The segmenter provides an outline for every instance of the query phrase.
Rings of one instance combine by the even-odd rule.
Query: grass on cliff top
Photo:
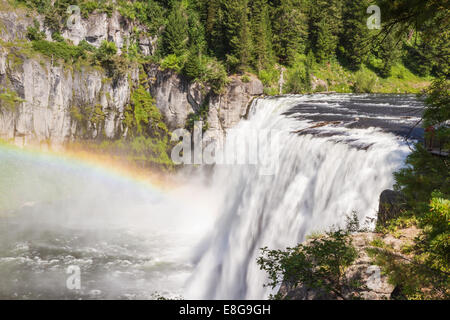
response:
[[[328,84],[328,91],[334,91],[340,93],[419,93],[424,89],[429,86],[433,78],[431,77],[419,77],[413,73],[401,63],[399,62],[392,67],[390,76],[386,78],[381,78],[375,71],[377,67],[363,65],[359,71],[353,72],[346,69],[335,60],[327,64],[319,64],[304,55],[297,55],[295,63],[284,72],[284,81],[283,93],[310,93],[313,91],[308,80],[314,76],[324,81]],[[275,95],[279,93],[278,83],[280,76],[280,70],[274,67],[260,71],[258,75],[265,87],[265,93],[269,95]],[[327,91],[327,88],[321,87],[317,87],[315,92]]]
[[[431,84],[432,77],[420,77],[414,74],[401,63],[397,63],[392,67],[391,76],[384,78],[380,77],[371,69],[366,66],[362,66],[361,70],[355,72],[351,72],[342,67],[339,63],[334,62],[327,66],[319,66],[311,72],[317,77],[327,82],[329,86],[328,90],[340,93],[351,93],[355,92],[374,93],[419,93]]]

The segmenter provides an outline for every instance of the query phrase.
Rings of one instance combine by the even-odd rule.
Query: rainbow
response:
[[[149,170],[132,166],[110,156],[72,148],[67,148],[61,151],[47,150],[35,147],[28,147],[24,148],[15,146],[11,144],[0,141],[0,165],[2,160],[2,151],[9,153],[28,160],[34,160],[38,159],[43,163],[47,162],[69,168],[73,167],[89,169],[103,176],[107,176],[124,181],[125,180],[149,189],[154,192],[159,193],[163,193],[171,189],[173,185],[170,181],[170,176],[154,172]]]

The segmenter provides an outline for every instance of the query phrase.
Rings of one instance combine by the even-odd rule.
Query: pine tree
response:
[[[370,4],[369,0],[346,0],[343,10],[343,30],[340,36],[340,46],[339,55],[346,66],[351,70],[358,70],[363,62],[365,61],[368,55],[371,44],[369,40],[370,35],[370,31],[367,26],[367,20],[368,16],[366,11]]]
[[[251,0],[249,4],[251,12],[251,17],[250,21],[252,36],[253,47],[252,58],[252,64],[258,71],[269,64],[272,59],[272,43],[271,39],[272,35],[270,18],[269,13],[269,8],[267,0]]]
[[[304,53],[306,48],[307,34],[306,2],[301,0],[274,0],[272,3],[271,17],[272,23],[273,43],[274,51],[280,62],[284,64],[292,64],[297,53]]]
[[[323,0],[318,0],[310,4],[310,12],[309,35],[310,47],[314,52],[318,62],[323,62],[329,59],[335,55],[338,43],[338,36],[342,29],[342,1],[340,0],[331,1]]]
[[[207,43],[211,54],[221,59],[225,58],[228,47],[224,27],[224,15],[223,0],[205,0],[208,2],[204,6],[203,16],[205,27]]]
[[[225,0],[223,4],[224,10],[224,28],[226,41],[228,45],[227,56],[228,63],[231,70],[244,71],[248,65],[250,61],[251,43],[251,39],[248,16],[248,0]]]
[[[188,26],[187,15],[184,8],[180,2],[176,2],[173,6],[169,14],[167,22],[163,35],[163,50],[165,55],[172,54],[179,56],[183,54],[186,51],[189,37],[188,32]]]
[[[382,60],[382,64],[379,72],[380,76],[386,78],[391,76],[391,71],[392,67],[399,58],[400,56],[400,45],[398,39],[391,34],[389,34],[379,46],[375,49],[376,55],[377,53],[378,58]]]

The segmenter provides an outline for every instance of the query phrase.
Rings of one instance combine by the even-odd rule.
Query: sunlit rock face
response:
[[[84,40],[95,47],[99,47],[104,40],[114,42],[119,52],[128,45],[127,40],[133,36],[133,27],[144,32],[141,33],[146,34],[144,26],[131,23],[116,11],[109,16],[105,13],[91,13],[85,18],[81,18],[74,23],[63,28],[61,35],[66,39],[77,45]],[[45,25],[43,16],[37,15],[33,16],[23,9],[17,8],[8,8],[8,10],[0,10],[0,21],[2,28],[0,28],[1,39],[6,42],[26,39],[27,32],[27,28],[33,26],[35,21],[39,22],[40,30],[45,33],[47,40],[52,41],[52,32]],[[144,55],[153,55],[156,49],[157,37],[148,36],[141,35],[139,43],[141,51]]]
[[[124,108],[130,103],[131,90],[138,85],[138,68],[131,68],[126,76],[111,80],[103,70],[86,65],[79,67],[68,66],[15,46],[0,45],[0,85],[4,90],[8,90],[16,99],[14,108],[1,108],[0,121],[0,138],[11,141],[20,146],[31,144],[60,145],[65,142],[81,138],[92,139],[106,139],[117,138],[127,134],[122,126]],[[227,129],[236,125],[246,115],[251,99],[263,93],[263,84],[253,75],[245,84],[238,76],[232,76],[229,84],[221,95],[213,93],[209,87],[190,81],[183,76],[169,70],[162,70],[156,65],[146,66],[150,86],[149,89],[169,128],[173,130],[185,127],[189,114],[199,112],[205,104],[209,107],[207,140],[223,140]],[[70,26],[64,27],[61,33],[63,37],[76,45],[84,40],[98,48],[104,40],[115,42],[119,52],[126,46],[134,27],[145,31],[143,26],[133,24],[115,11],[109,16],[105,13],[93,13]],[[22,8],[8,11],[0,10],[1,39],[7,43],[26,40],[27,28],[34,25],[34,20],[38,21],[41,29],[46,35],[47,40],[52,41],[51,32],[44,27],[44,20],[41,15],[27,16]],[[140,36],[139,44],[141,51],[145,56],[155,54],[157,39],[144,31]],[[80,125],[78,110],[85,110],[92,107],[101,113],[103,119],[100,124],[89,120]]]
[[[156,65],[150,69],[148,74],[151,84],[151,94],[155,98],[157,106],[164,116],[170,129],[173,130],[180,128],[184,128],[189,114],[199,112],[203,104],[207,103],[209,110],[207,120],[209,128],[205,134],[207,139],[222,141],[227,129],[234,127],[240,120],[246,116],[251,100],[255,97],[263,94],[263,85],[260,80],[255,77],[251,77],[249,82],[244,83],[238,76],[232,76],[230,83],[226,88],[223,94],[214,94],[209,87],[206,87],[196,83],[189,82],[185,77],[181,76],[170,70],[162,70]]]
[[[248,113],[252,99],[257,96],[263,94],[263,85],[261,81],[255,77],[251,77],[249,82],[244,82],[238,77],[232,77],[231,82],[226,89],[225,94],[213,96],[210,101],[208,119],[209,129],[206,133],[206,139],[216,140],[214,141],[222,142],[226,130],[236,126],[241,119],[245,118]]]
[[[96,139],[101,134],[110,139],[121,134],[124,109],[129,102],[132,83],[137,78],[137,70],[131,71],[131,77],[122,77],[114,81],[106,81],[107,77],[102,71],[86,66],[76,70],[67,68],[62,65],[57,65],[46,59],[29,58],[24,55],[18,54],[14,59],[4,49],[0,55],[0,86],[14,92],[19,100],[12,109],[3,108],[0,118],[0,138],[7,140],[12,140],[18,145],[23,145],[48,142],[58,144],[80,137]],[[75,108],[93,107],[101,109],[105,118],[103,124],[88,123],[86,128],[82,128],[74,117]],[[21,63],[17,63],[18,58]]]

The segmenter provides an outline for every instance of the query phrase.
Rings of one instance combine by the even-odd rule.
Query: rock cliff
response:
[[[108,81],[103,71],[86,66],[76,70],[60,65],[52,65],[51,61],[43,58],[29,57],[19,52],[14,53],[0,48],[0,87],[19,99],[11,108],[6,108],[4,100],[0,100],[1,109],[0,118],[0,138],[9,141],[13,141],[16,145],[39,144],[48,144],[59,145],[69,140],[83,137],[93,139],[98,138],[102,131],[107,138],[112,138],[121,133],[121,124],[124,109],[129,102],[132,83],[137,77],[137,70],[130,71],[130,77],[123,77],[114,82]],[[76,113],[85,112],[90,116],[95,110],[103,118],[100,122],[89,121],[83,129],[76,118]]]
[[[34,20],[42,22],[43,18],[38,15],[30,16],[22,8],[11,10],[0,10],[0,85],[2,92],[0,99],[0,139],[11,141],[18,145],[37,144],[58,145],[81,138],[93,139],[114,138],[125,135],[122,124],[124,110],[130,102],[130,96],[139,79],[139,71],[137,67],[131,68],[128,74],[112,81],[102,68],[85,65],[75,67],[59,63],[34,52],[21,49],[26,39],[27,28],[33,25]],[[170,129],[184,128],[189,114],[198,112],[201,106],[206,103],[209,107],[208,120],[209,126],[208,135],[214,139],[222,139],[227,129],[235,125],[246,114],[248,105],[252,98],[263,93],[262,83],[255,77],[244,83],[238,76],[233,76],[223,95],[210,94],[210,89],[199,84],[188,81],[185,77],[169,70],[162,70],[156,65],[146,65],[150,86],[149,90]],[[103,40],[114,41],[120,52],[135,26],[115,12],[108,17],[105,13],[91,14],[87,19],[83,19],[74,27],[64,29],[62,36],[75,44],[85,40],[98,48]],[[141,52],[150,56],[155,52],[156,39],[143,32],[139,41]],[[41,31],[45,32],[47,40],[51,40],[50,32],[41,26]],[[81,114],[89,120],[82,124],[77,117]]]

